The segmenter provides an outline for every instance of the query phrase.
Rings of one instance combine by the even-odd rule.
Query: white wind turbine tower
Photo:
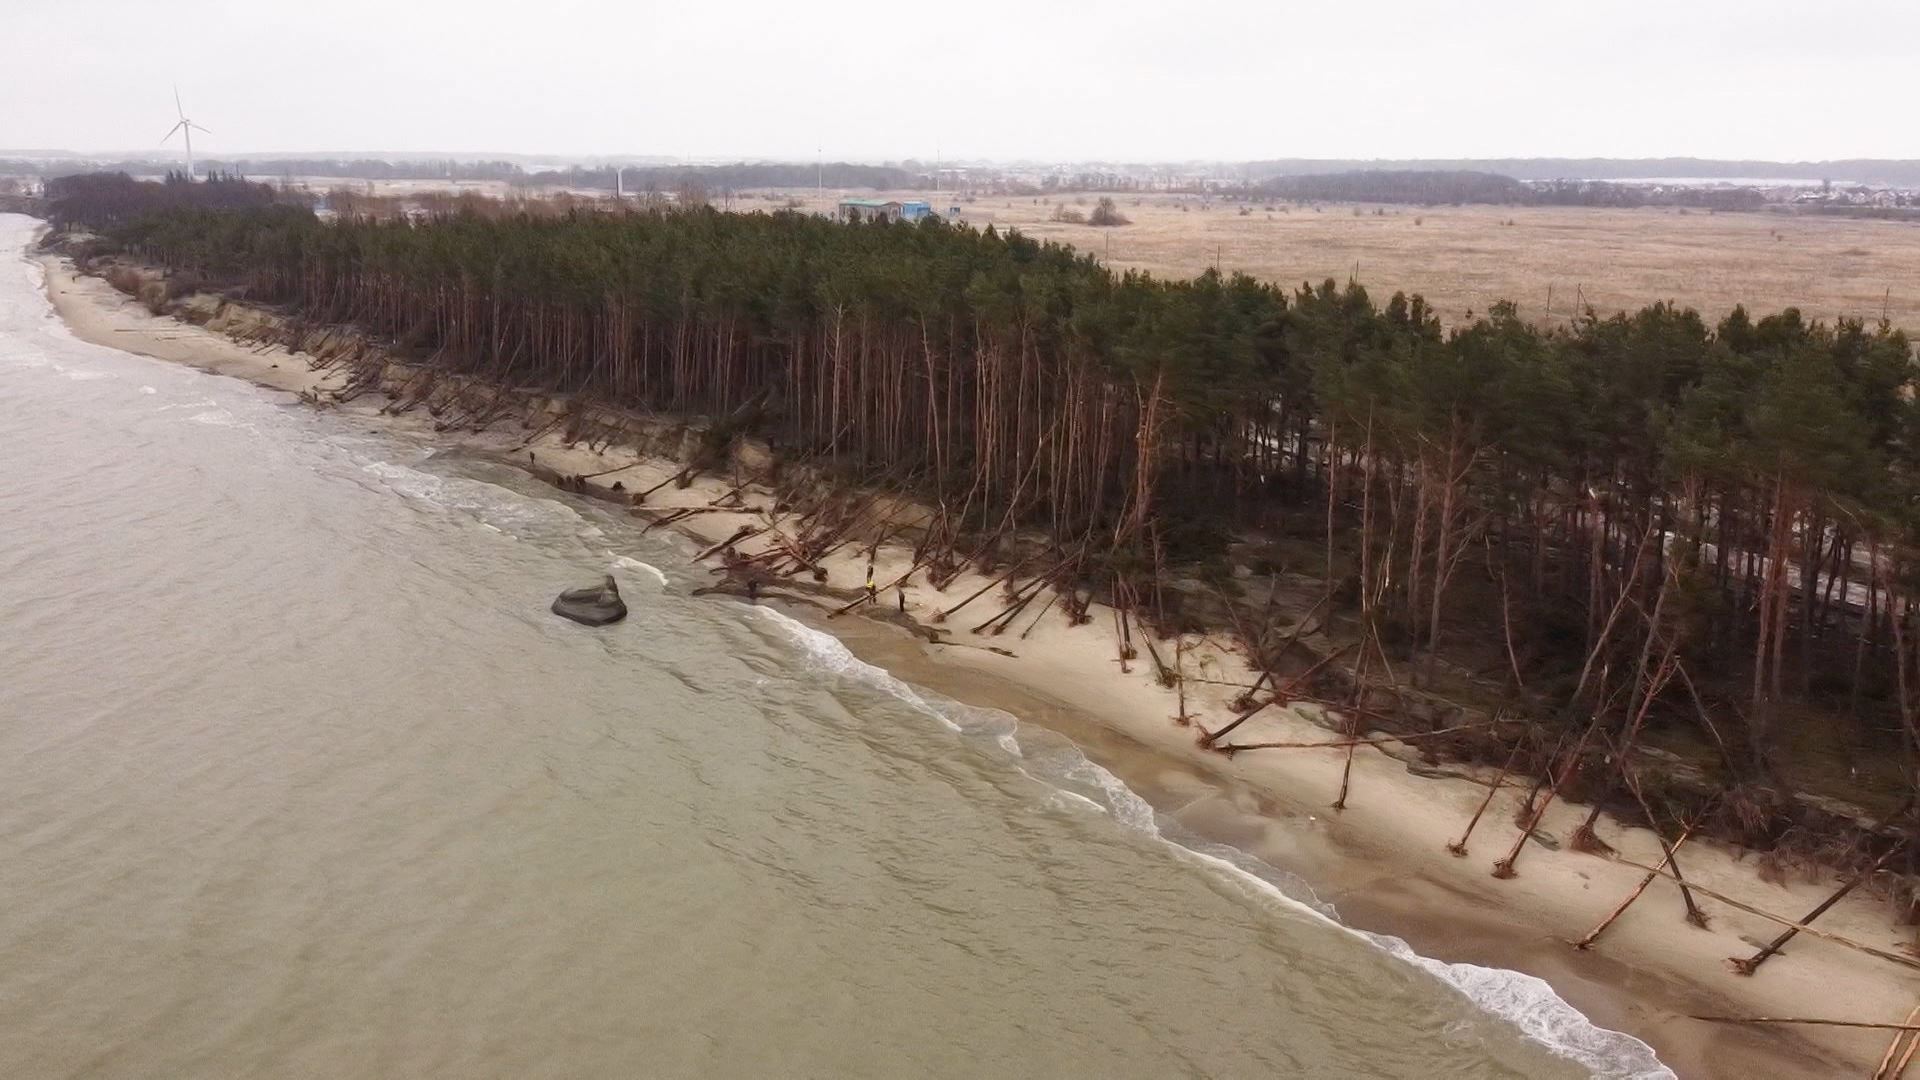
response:
[[[176,132],[183,134],[186,154],[186,173],[188,180],[192,181],[194,174],[191,135],[192,131],[197,130],[210,134],[212,132],[185,117],[176,85],[174,92],[178,121],[162,139],[163,143],[171,139]]]

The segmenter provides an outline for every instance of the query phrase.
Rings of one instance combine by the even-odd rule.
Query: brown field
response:
[[[1847,316],[1878,320],[1884,311],[1896,325],[1920,331],[1920,224],[1764,212],[1711,214],[1702,210],[1321,205],[1313,207],[1253,204],[1243,217],[1238,203],[1175,196],[1117,197],[1118,206],[1133,224],[1111,229],[1049,221],[1055,207],[1030,199],[999,196],[959,202],[965,219],[1071,244],[1116,266],[1187,278],[1214,265],[1289,284],[1356,277],[1381,303],[1396,290],[1423,294],[1448,323],[1482,312],[1499,299],[1515,300],[1527,318],[1564,320],[1577,311],[1576,298],[1605,315],[1665,299],[1696,308],[1714,322],[1738,303],[1762,314],[1795,305],[1811,318]],[[809,210],[837,200],[837,193],[795,192]],[[1098,196],[1060,196],[1083,213]],[[944,211],[954,196],[920,194]],[[753,208],[758,200],[735,198],[734,209]]]
[[[1698,309],[1713,323],[1738,303],[1761,315],[1796,305],[1810,318],[1890,318],[1894,324],[1920,333],[1920,223],[1813,216],[1781,212],[1711,213],[1703,210],[1406,206],[1251,204],[1173,195],[1115,197],[1131,224],[1113,229],[1051,221],[1057,201],[1086,213],[1099,196],[1069,193],[1052,198],[981,196],[971,202],[950,193],[903,192],[884,196],[926,199],[943,211],[958,204],[965,220],[1073,245],[1120,269],[1139,269],[1164,277],[1191,277],[1212,266],[1290,285],[1356,278],[1382,303],[1395,291],[1423,294],[1447,324],[1455,324],[1501,300],[1514,300],[1529,320],[1563,322],[1588,305],[1604,315],[1666,299]],[[776,209],[796,200],[804,210],[829,210],[843,193],[841,191],[747,192],[714,202],[734,210]],[[444,181],[376,181],[381,195],[408,195],[449,187]],[[472,182],[456,186],[496,197],[510,191],[504,183]],[[308,186],[365,188],[365,181],[306,179]]]

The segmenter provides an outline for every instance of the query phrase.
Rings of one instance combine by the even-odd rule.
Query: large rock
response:
[[[600,586],[564,591],[554,602],[551,609],[554,613],[588,626],[602,626],[621,620],[627,615],[627,608],[621,598],[614,577],[607,575]]]

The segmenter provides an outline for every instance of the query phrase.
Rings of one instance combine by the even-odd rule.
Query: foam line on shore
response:
[[[1630,1035],[1601,1028],[1561,998],[1544,980],[1512,970],[1441,961],[1420,955],[1399,938],[1365,932],[1345,925],[1298,880],[1238,850],[1181,842],[1164,829],[1152,806],[1113,774],[1063,739],[1039,755],[1025,752],[1018,737],[1022,729],[1016,718],[1001,710],[964,705],[905,682],[884,669],[860,660],[837,638],[764,605],[754,609],[806,655],[813,667],[893,695],[958,734],[987,737],[1015,758],[1024,775],[1102,810],[1121,827],[1158,839],[1194,865],[1248,884],[1264,901],[1350,935],[1428,973],[1487,1012],[1507,1020],[1532,1041],[1608,1080],[1674,1080],[1675,1074],[1661,1063],[1649,1045]]]
[[[641,571],[653,577],[657,583],[664,586],[668,583],[667,575],[657,567],[637,559],[622,555],[614,558],[613,565],[618,568]]]

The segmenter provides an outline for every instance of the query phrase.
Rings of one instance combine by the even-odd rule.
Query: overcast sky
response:
[[[153,153],[173,119],[172,84],[210,134],[196,138],[197,153],[369,150],[812,159],[1005,158],[1160,160],[1294,157],[1691,156],[1793,159],[1920,156],[1912,79],[1920,45],[1920,1],[1855,0],[1834,7],[1808,0],[1384,0],[1282,4],[1268,0],[930,3],[493,0],[4,0],[0,7],[0,147]]]

